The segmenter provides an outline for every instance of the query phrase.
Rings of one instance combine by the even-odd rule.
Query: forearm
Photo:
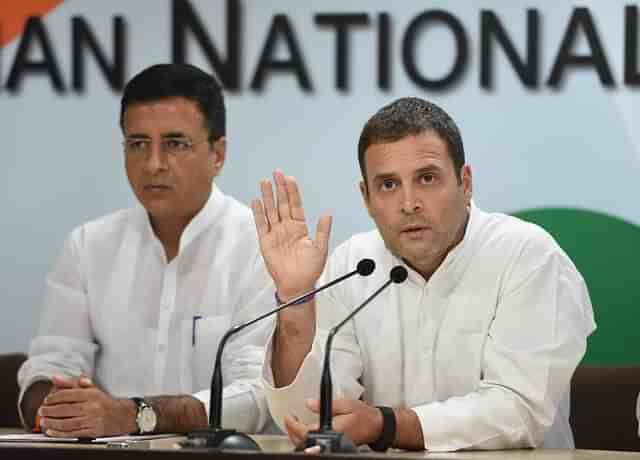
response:
[[[313,343],[315,332],[315,307],[312,301],[306,304],[292,307],[293,308],[304,310],[299,312],[301,317],[294,320],[285,320],[278,318],[276,329],[273,340],[272,366],[274,381],[276,387],[283,387],[291,384],[294,380],[305,358],[311,349]],[[314,316],[309,315],[308,310],[312,311]]]
[[[21,402],[21,409],[24,421],[27,428],[32,429],[35,424],[35,418],[38,410],[42,404],[43,400],[49,393],[52,387],[52,383],[48,381],[39,381],[32,384],[25,392]]]
[[[190,395],[177,395],[175,396],[161,396],[145,398],[152,406],[157,416],[157,425],[155,431],[158,433],[185,433],[197,428],[205,427],[208,423],[205,407],[202,402]]]
[[[426,442],[423,437],[422,429],[420,421],[416,413],[410,409],[401,409],[395,408],[394,412],[396,419],[396,432],[393,444],[393,447],[402,449],[413,450],[421,450],[427,448]]]

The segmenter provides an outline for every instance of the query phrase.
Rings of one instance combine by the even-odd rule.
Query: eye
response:
[[[165,140],[165,144],[168,150],[174,152],[183,152],[189,150],[190,146],[191,146],[190,142],[186,139],[178,138],[171,138]]]
[[[381,183],[380,187],[382,191],[393,191],[396,187],[397,185],[395,181],[391,179],[384,179]]]
[[[134,152],[132,153],[142,152],[146,151],[150,143],[151,142],[141,139],[130,139],[126,141],[126,148],[128,152]]]
[[[435,181],[435,177],[433,173],[426,173],[422,175],[421,175],[420,179],[421,183],[426,184],[426,185],[431,184]]]

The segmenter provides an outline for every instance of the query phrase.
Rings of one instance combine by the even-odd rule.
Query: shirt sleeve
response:
[[[568,396],[571,376],[586,350],[586,338],[595,328],[590,300],[584,281],[564,254],[557,252],[551,255],[540,253],[535,260],[546,260],[533,269],[522,268],[506,282],[506,287],[499,301],[485,344],[481,380],[474,392],[413,408],[420,420],[426,448],[433,451],[448,451],[464,449],[495,449],[533,447],[541,445],[545,432],[551,427],[562,400]]]
[[[306,399],[320,399],[320,385],[323,367],[326,342],[329,330],[348,315],[349,310],[329,292],[325,291],[316,297],[317,326],[312,348],[303,361],[294,381],[288,386],[275,388],[271,364],[273,336],[269,340],[262,373],[262,379],[271,413],[277,425],[285,432],[284,419],[285,415],[295,415],[302,423],[309,424],[318,423],[318,416],[306,408]],[[331,367],[333,399],[359,399],[364,390],[359,380],[363,367],[360,351],[352,321],[349,321],[334,338],[331,353]]]
[[[30,344],[29,357],[18,372],[18,381],[20,388],[18,411],[24,423],[23,416],[20,405],[25,392],[34,382],[50,379],[54,374],[69,377],[76,377],[82,374],[92,376],[94,368],[94,358],[98,347],[94,340],[89,317],[89,303],[79,255],[79,242],[82,236],[82,229],[78,229],[67,239],[54,269],[46,279],[46,289],[44,305],[39,334]]]

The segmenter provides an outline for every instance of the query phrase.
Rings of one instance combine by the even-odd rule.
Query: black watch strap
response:
[[[372,443],[368,444],[371,449],[378,452],[385,452],[391,447],[395,438],[396,430],[396,419],[395,414],[392,408],[383,406],[376,406],[381,411],[383,419],[383,424],[382,431],[378,439]]]

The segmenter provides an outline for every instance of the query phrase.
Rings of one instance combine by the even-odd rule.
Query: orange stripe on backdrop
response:
[[[3,47],[22,33],[28,16],[43,16],[50,12],[51,10],[64,2],[64,0],[0,0],[0,47]]]

